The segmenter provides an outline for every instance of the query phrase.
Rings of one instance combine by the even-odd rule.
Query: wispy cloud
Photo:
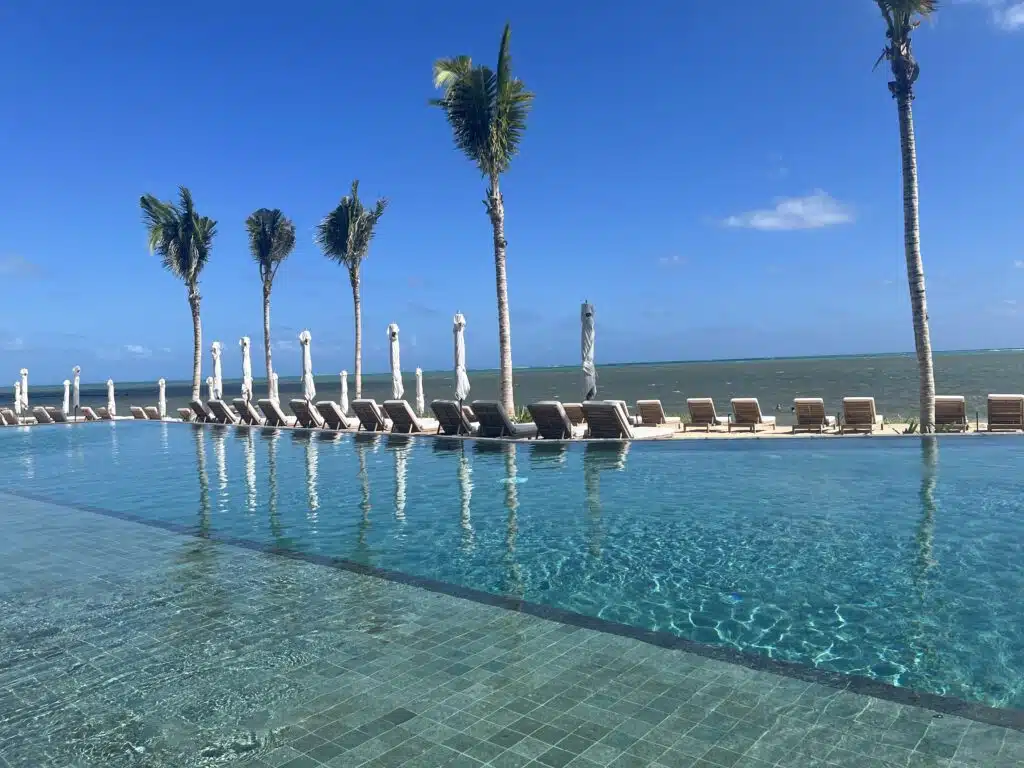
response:
[[[275,350],[288,351],[297,349],[298,345],[296,341],[290,340],[280,340],[272,342],[272,348]]]
[[[672,255],[660,257],[658,260],[659,265],[666,267],[682,266],[686,263],[686,259],[678,254],[674,254]]]
[[[812,195],[779,199],[774,207],[749,211],[728,217],[723,223],[730,227],[755,229],[765,231],[781,231],[814,229],[853,222],[854,214],[851,207],[836,200],[822,190],[816,190]]]
[[[149,348],[141,345],[133,344],[124,345],[124,351],[130,355],[139,358],[147,358],[152,356],[152,350]]]
[[[10,276],[17,278],[33,278],[42,276],[43,270],[39,265],[19,255],[8,254],[0,257],[0,275]]]
[[[4,333],[0,335],[0,350],[7,351],[19,351],[25,349],[25,343],[23,338],[19,336],[15,336]]]
[[[999,28],[1008,31],[1024,30],[1024,1],[1020,0],[954,0],[957,4],[985,6],[989,9],[993,24]]]
[[[1014,261],[1014,267],[1020,269],[1024,269],[1024,259],[1018,259]]]

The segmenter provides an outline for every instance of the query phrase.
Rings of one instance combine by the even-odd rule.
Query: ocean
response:
[[[908,354],[855,356],[629,364],[598,366],[598,398],[623,399],[632,404],[638,399],[660,399],[669,415],[685,413],[687,397],[714,397],[720,415],[728,412],[731,397],[758,397],[765,413],[777,413],[780,424],[791,423],[790,413],[794,396],[823,396],[829,413],[839,412],[842,396],[874,395],[878,408],[890,421],[915,416],[918,409],[918,380],[915,356]],[[1024,392],[1024,349],[937,353],[934,359],[937,393],[966,395],[969,415],[984,414],[986,394]],[[578,367],[516,369],[514,373],[516,408],[540,400],[580,401],[582,394],[582,374]],[[155,405],[158,399],[156,382],[115,382],[118,413],[126,416],[130,405]],[[424,388],[427,407],[433,398],[453,398],[454,386],[451,371],[424,372]],[[494,399],[499,391],[497,370],[470,371],[471,399]],[[363,394],[380,402],[391,397],[391,374],[363,376]],[[168,415],[188,404],[191,388],[190,381],[167,381]],[[63,386],[33,386],[30,378],[30,405],[59,405],[63,395]],[[317,399],[339,399],[340,389],[338,375],[317,375]],[[81,404],[95,407],[106,404],[106,384],[82,384]],[[282,401],[301,396],[301,381],[298,377],[279,379]],[[411,371],[404,373],[405,398],[415,401],[415,377]],[[224,379],[226,400],[239,395],[239,379]],[[12,402],[12,387],[0,389],[0,403]],[[257,379],[257,396],[265,396],[266,385]],[[354,396],[354,382],[349,375],[350,398]]]

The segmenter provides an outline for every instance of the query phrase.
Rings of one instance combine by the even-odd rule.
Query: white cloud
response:
[[[1024,28],[1024,1],[1008,7],[1004,9],[999,16],[998,21],[999,25],[1004,29],[1009,30],[1015,30]]]
[[[25,346],[24,341],[22,337],[5,337],[0,343],[0,349],[7,351],[16,351],[23,350]]]
[[[679,266],[685,264],[686,259],[677,254],[673,254],[675,255],[660,257],[657,262],[662,266]]]
[[[171,349],[167,347],[163,347],[160,351],[164,354],[170,354],[172,350]]]
[[[990,9],[992,21],[997,27],[1007,31],[1024,30],[1024,1],[1020,0],[954,0],[960,4],[982,5]]]
[[[799,230],[814,229],[853,222],[854,215],[851,207],[836,200],[822,190],[816,190],[813,194],[803,197],[785,198],[778,200],[774,208],[759,209],[728,217],[724,222],[725,226],[771,231]]]
[[[144,346],[132,344],[124,345],[124,351],[133,356],[140,358],[147,358],[152,356],[152,350]]]
[[[299,347],[296,341],[288,340],[279,340],[272,343],[272,348],[275,350],[288,351],[295,350]]]
[[[1014,261],[1014,267],[1019,268],[1024,268],[1024,259],[1018,259]]]
[[[1016,306],[1017,305],[1017,301],[1012,299],[1007,299],[1002,301],[1004,304],[1012,306]]]

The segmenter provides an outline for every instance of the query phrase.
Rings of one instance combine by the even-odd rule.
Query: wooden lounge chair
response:
[[[318,410],[304,399],[293,399],[288,403],[296,418],[296,424],[304,428],[313,429],[323,428],[325,425],[324,421]]]
[[[461,435],[475,435],[479,425],[471,420],[466,414],[467,406],[460,409],[457,402],[450,400],[434,400],[431,404],[431,408],[438,422],[438,433],[452,436]]]
[[[766,416],[762,414],[757,398],[732,398],[731,403],[733,417],[728,426],[728,431],[731,432],[733,428],[748,428],[750,432],[756,432],[758,425],[770,426],[774,430],[776,426],[776,416]]]
[[[562,403],[563,408],[572,425],[576,426],[585,423],[585,418],[583,408],[581,403]]]
[[[620,401],[586,401],[582,405],[588,426],[587,437],[593,439],[633,439],[632,427]]]
[[[704,427],[707,433],[712,426],[727,426],[728,422],[727,417],[719,417],[716,412],[713,400],[709,398],[687,398],[687,405],[690,416],[690,424],[683,424],[684,433],[688,427]]]
[[[231,425],[237,424],[239,420],[237,416],[222,399],[212,399],[208,401],[208,405],[213,415],[213,421],[218,424]]]
[[[70,422],[62,408],[60,408],[53,406],[47,406],[46,409],[54,423],[70,423]]]
[[[214,421],[213,415],[209,412],[204,404],[198,400],[193,400],[188,404],[195,417],[195,421],[199,423],[210,423]]]
[[[660,400],[655,399],[653,400],[637,400],[636,407],[640,426],[659,426],[668,425],[678,427],[681,423],[681,417],[667,417]]]
[[[327,428],[334,430],[347,430],[356,429],[359,424],[358,419],[349,419],[342,411],[338,403],[334,401],[318,401],[315,406],[318,411],[323,418]]]
[[[821,433],[827,428],[836,427],[836,418],[827,415],[823,398],[794,398],[794,405],[796,421],[792,428],[792,432],[803,431],[814,431]]]
[[[969,427],[967,417],[965,396],[934,396],[936,430],[941,431],[950,431],[967,432]]]
[[[184,422],[192,422],[194,419],[194,414],[190,408],[178,408],[177,411],[180,419]]]
[[[352,409],[359,421],[359,428],[365,431],[376,432],[382,432],[390,430],[390,423],[382,410],[375,400],[369,399],[357,399],[352,402]]]
[[[98,421],[99,417],[95,411],[91,407],[85,406],[81,406],[80,410],[83,416],[86,421]]]
[[[163,419],[160,415],[158,406],[145,406],[143,409],[148,419],[159,421]]]
[[[267,398],[257,400],[257,405],[265,417],[265,426],[272,427],[286,427],[292,425],[291,419],[285,415],[277,401]]]
[[[541,401],[527,406],[535,424],[540,437],[549,440],[566,440],[577,436],[574,432],[574,426],[562,403],[555,401]]]
[[[873,397],[843,397],[843,421],[840,427],[840,433],[851,432],[863,432],[872,433],[876,427],[881,429],[884,425],[884,417],[876,412],[875,401]]]
[[[391,433],[407,434],[425,433],[431,430],[419,420],[406,400],[388,400],[383,403],[383,409],[392,422]]]
[[[142,407],[134,406],[130,406],[130,412],[133,418],[137,420],[148,420],[148,416],[145,412]]]
[[[113,416],[107,407],[97,407],[96,411],[98,415],[100,420],[112,420]]]
[[[989,394],[987,400],[987,431],[1008,430],[1024,430],[1024,394]]]
[[[251,401],[241,398],[233,398],[233,404],[235,409],[239,415],[241,423],[252,426],[261,426],[266,422],[253,406]]]
[[[19,418],[12,409],[6,408],[1,410],[0,411],[0,416],[6,425],[13,426],[17,426],[21,423]]]
[[[479,421],[478,436],[496,438],[506,437],[516,439],[526,439],[537,436],[537,426],[533,424],[516,424],[510,420],[501,403],[497,401],[475,400],[472,404],[473,411]]]
[[[43,406],[36,406],[32,408],[32,413],[38,424],[50,424],[54,423],[49,414]]]

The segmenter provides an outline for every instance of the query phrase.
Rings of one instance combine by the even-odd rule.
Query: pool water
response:
[[[120,422],[82,426],[0,430],[0,488],[62,503],[85,505],[269,545],[344,558],[386,569],[504,595],[691,639],[1001,707],[1024,708],[1024,624],[1019,600],[1024,592],[1024,505],[1018,473],[1024,468],[1024,442],[1009,437],[896,440],[688,441],[621,444],[510,444]]]

